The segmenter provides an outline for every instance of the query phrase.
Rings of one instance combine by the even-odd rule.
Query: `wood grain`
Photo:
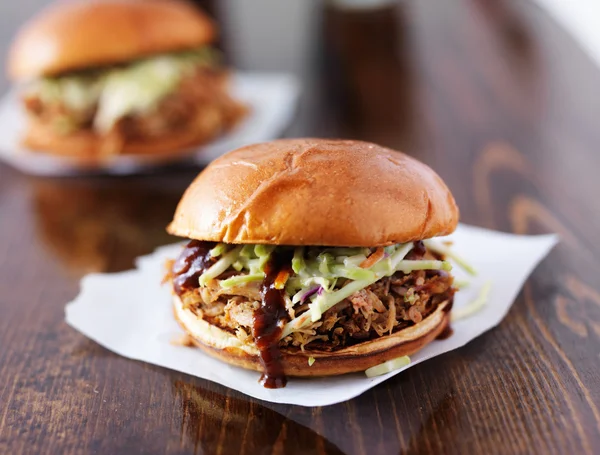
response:
[[[306,83],[298,116],[288,135],[342,136],[364,139],[403,149],[433,166],[449,184],[460,206],[463,222],[519,233],[559,232],[562,242],[535,271],[502,324],[461,349],[415,367],[347,403],[315,409],[262,403],[216,384],[116,356],[70,329],[64,322],[64,304],[77,294],[79,278],[90,271],[115,271],[130,268],[135,257],[171,240],[164,231],[180,196],[198,169],[172,169],[159,174],[122,178],[35,179],[0,165],[0,454],[185,454],[391,453],[600,454],[600,263],[598,194],[600,91],[600,72],[568,36],[540,10],[526,2],[490,0],[418,0],[369,11],[340,10],[330,6],[314,10],[315,20],[322,20],[322,34],[302,70]],[[43,0],[34,0],[1,12],[2,37]],[[226,29],[222,39],[225,50],[231,42]]]

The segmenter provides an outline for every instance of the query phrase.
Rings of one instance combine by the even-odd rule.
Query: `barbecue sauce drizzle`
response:
[[[427,250],[423,241],[417,241],[413,242],[413,247],[406,256],[405,259],[410,260],[418,260],[423,259],[423,258],[427,252]]]
[[[260,382],[265,388],[280,388],[285,387],[287,381],[281,361],[281,353],[279,347],[279,342],[283,325],[289,318],[285,307],[284,290],[275,288],[275,281],[280,271],[290,268],[291,254],[273,252],[265,267],[265,277],[261,289],[262,300],[261,305],[253,314],[253,335],[259,351],[263,372]]]
[[[212,242],[207,242],[196,240],[191,240],[183,250],[175,262],[172,267],[173,285],[175,292],[180,298],[185,291],[198,288],[199,284],[199,278],[202,274],[213,262],[209,251],[216,245]]]

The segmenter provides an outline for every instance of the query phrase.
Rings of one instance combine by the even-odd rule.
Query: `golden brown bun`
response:
[[[153,54],[196,47],[212,42],[216,31],[212,21],[204,14],[187,2],[176,0],[98,0],[80,1],[56,2],[25,25],[18,34],[10,50],[8,64],[8,74],[13,79],[25,79],[80,69],[124,62]]]
[[[310,350],[303,351],[282,349],[282,364],[286,375],[294,377],[323,376],[330,376],[362,371],[392,359],[413,354],[437,338],[448,325],[450,320],[450,312],[446,311],[449,302],[442,302],[435,311],[419,323],[390,335],[331,352]],[[210,355],[228,363],[248,369],[263,372],[260,362],[257,348],[253,345],[244,344],[233,335],[201,319],[189,310],[183,308],[181,300],[174,295],[173,302],[175,316],[180,325],[192,339],[194,344]],[[313,357],[315,361],[312,366],[307,365],[309,357]]]
[[[176,161],[193,153],[192,147],[206,142],[221,131],[215,130],[205,131],[196,129],[178,130],[160,137],[146,140],[129,140],[122,144],[121,153],[107,154],[101,151],[107,147],[111,147],[110,138],[100,136],[89,130],[84,130],[66,135],[55,134],[51,129],[30,118],[30,123],[22,142],[26,148],[69,159],[73,165],[92,169],[101,164],[105,164],[116,158],[135,155],[136,162],[141,164],[164,163]]]
[[[368,142],[321,139],[289,139],[248,146],[229,153],[214,161],[195,179],[185,193],[168,228],[170,234],[195,239],[231,243],[247,243],[295,245],[351,246],[376,246],[413,241],[451,233],[456,228],[459,212],[452,195],[440,177],[426,165],[401,153]]]

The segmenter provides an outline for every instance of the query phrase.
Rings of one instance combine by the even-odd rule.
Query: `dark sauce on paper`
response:
[[[438,340],[444,340],[452,336],[454,332],[450,324],[450,322],[448,322],[448,323],[441,333],[435,338]],[[444,307],[444,312],[446,313],[450,313],[453,306],[454,300],[454,295],[452,295],[452,296],[449,300],[448,304]]]
[[[260,354],[260,359],[264,371],[260,381],[265,388],[284,388],[287,382],[281,360],[281,353],[279,347],[279,341],[282,330],[282,322],[287,321],[288,317],[283,294],[284,290],[275,289],[275,281],[280,271],[284,270],[289,267],[291,259],[287,254],[278,254],[274,252],[265,267],[265,278],[262,284],[261,292],[262,298],[261,307],[254,312],[253,319],[253,335]]]
[[[444,329],[436,338],[438,340],[443,340],[447,339],[453,335],[454,331],[451,327],[449,323]]]
[[[177,295],[181,297],[184,292],[191,289],[195,289],[199,287],[199,277],[212,263],[210,251],[215,245],[213,242],[207,242],[196,240],[192,240],[186,246],[173,265],[172,269],[174,290]]]

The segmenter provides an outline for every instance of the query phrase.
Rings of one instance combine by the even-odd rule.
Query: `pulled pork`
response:
[[[421,270],[406,274],[399,272],[392,276],[384,278],[370,286],[353,294],[324,313],[321,320],[305,330],[305,333],[293,333],[282,341],[287,344],[303,348],[308,345],[319,350],[332,350],[386,335],[419,322],[435,310],[440,303],[452,299],[455,291],[453,287],[453,277],[445,271],[425,271]]]
[[[62,102],[57,100],[52,101],[44,100],[38,95],[31,93],[24,97],[23,102],[27,113],[38,124],[60,135],[66,135],[82,131],[94,133],[105,139],[106,145],[101,147],[101,154],[110,154],[119,153],[125,142],[132,141],[148,140],[178,133],[189,139],[190,145],[207,141],[233,127],[247,113],[247,107],[230,97],[227,88],[227,72],[217,68],[199,68],[191,75],[182,79],[176,90],[165,98],[155,107],[145,112],[128,115],[117,121],[110,131],[103,133],[94,131],[94,121],[98,108],[96,103],[81,109],[72,109]]]
[[[201,131],[207,137],[213,136],[229,129],[247,112],[245,107],[230,97],[227,91],[227,73],[221,70],[208,68],[203,68],[196,71],[194,75],[183,79],[175,92],[165,98],[155,109],[143,114],[123,118],[115,127],[125,139],[140,139],[156,137],[179,130],[188,130]]]
[[[453,286],[453,278],[449,273],[439,270],[421,270],[406,274],[399,272],[390,277],[386,277],[367,287],[351,295],[324,313],[318,322],[289,335],[280,341],[280,347],[324,350],[331,351],[389,334],[419,322],[433,312],[440,303],[452,300],[455,290]],[[181,296],[184,306],[212,324],[216,325],[234,334],[243,341],[251,340],[254,312],[261,304],[260,283],[253,283],[224,290],[215,283],[205,288],[186,290]],[[287,297],[286,305],[291,319],[308,310],[308,304],[293,306]]]

